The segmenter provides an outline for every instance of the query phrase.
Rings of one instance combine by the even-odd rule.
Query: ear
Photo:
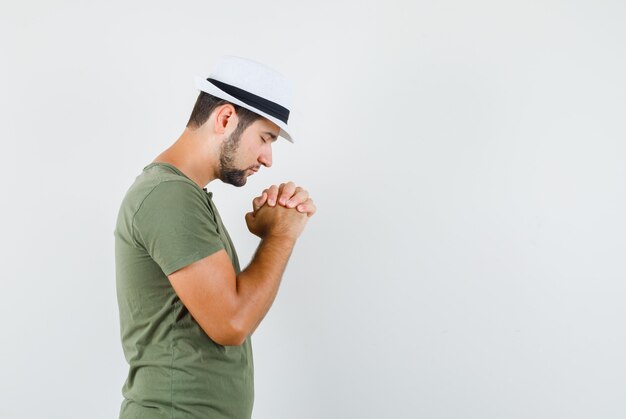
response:
[[[227,130],[230,124],[233,131],[235,126],[236,128],[238,121],[238,117],[235,111],[235,108],[230,104],[223,104],[225,105],[218,106],[215,110],[214,130],[218,134],[224,134]]]

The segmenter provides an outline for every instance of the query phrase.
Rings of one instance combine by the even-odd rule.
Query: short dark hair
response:
[[[198,128],[206,122],[213,111],[219,106],[226,104],[231,104],[234,108],[239,120],[237,128],[242,131],[255,121],[263,117],[241,106],[232,103],[228,101],[214,96],[205,92],[201,91],[197,99],[186,127],[193,129]]]

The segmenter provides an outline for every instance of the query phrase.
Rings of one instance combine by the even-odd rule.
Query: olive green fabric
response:
[[[252,350],[250,336],[241,346],[223,346],[216,343],[203,331],[177,296],[166,276],[185,266],[223,249],[228,253],[236,273],[240,273],[240,266],[231,240],[212,201],[212,193],[201,188],[171,164],[153,163],[145,167],[128,191],[122,202],[115,230],[116,281],[123,351],[129,364],[129,374],[122,389],[123,397],[119,418],[209,418],[213,419],[250,418],[254,399]]]

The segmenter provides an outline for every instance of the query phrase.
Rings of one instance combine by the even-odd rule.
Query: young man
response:
[[[179,139],[143,170],[128,191],[121,205],[115,230],[116,278],[123,350],[130,367],[124,389],[120,418],[250,418],[254,400],[253,363],[250,337],[273,303],[289,256],[308,219],[317,209],[306,191],[291,182],[268,188],[253,200],[253,209],[245,218],[249,231],[263,239],[247,269],[241,271],[235,249],[205,186],[216,178],[239,187],[262,166],[270,167],[272,163],[271,145],[280,135],[292,141],[287,131],[289,108],[289,84],[281,75],[261,64],[241,58],[226,56],[220,61],[209,78],[197,82],[201,91],[187,126]]]

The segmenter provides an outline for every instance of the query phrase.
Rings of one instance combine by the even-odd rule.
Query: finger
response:
[[[284,206],[285,206],[288,200],[294,195],[296,188],[296,187],[295,183],[290,181],[291,182],[286,183],[282,189],[279,199],[279,203]]]
[[[262,195],[253,199],[253,210],[255,213],[264,205],[267,200],[267,192],[263,191]]]
[[[253,198],[252,202],[253,210],[255,210],[262,205],[263,196],[263,192],[262,194],[258,196]]]
[[[307,213],[307,216],[310,217],[314,215],[316,213],[317,209],[312,199],[308,199],[307,201],[297,206],[296,208],[299,212],[303,213]]]
[[[278,196],[278,186],[274,185],[273,185],[268,189],[267,196],[268,194],[267,201],[270,206],[274,206],[276,204]]]
[[[307,191],[299,187],[297,188],[296,189],[296,193],[287,201],[286,206],[290,208],[293,208],[300,204],[301,204],[305,202],[309,199],[309,195]]]
[[[285,183],[281,183],[278,187],[278,190],[277,201],[279,197],[280,197],[285,186]]]
[[[245,218],[246,224],[250,231],[253,224],[254,217],[254,213],[252,212],[250,212],[245,214]]]

